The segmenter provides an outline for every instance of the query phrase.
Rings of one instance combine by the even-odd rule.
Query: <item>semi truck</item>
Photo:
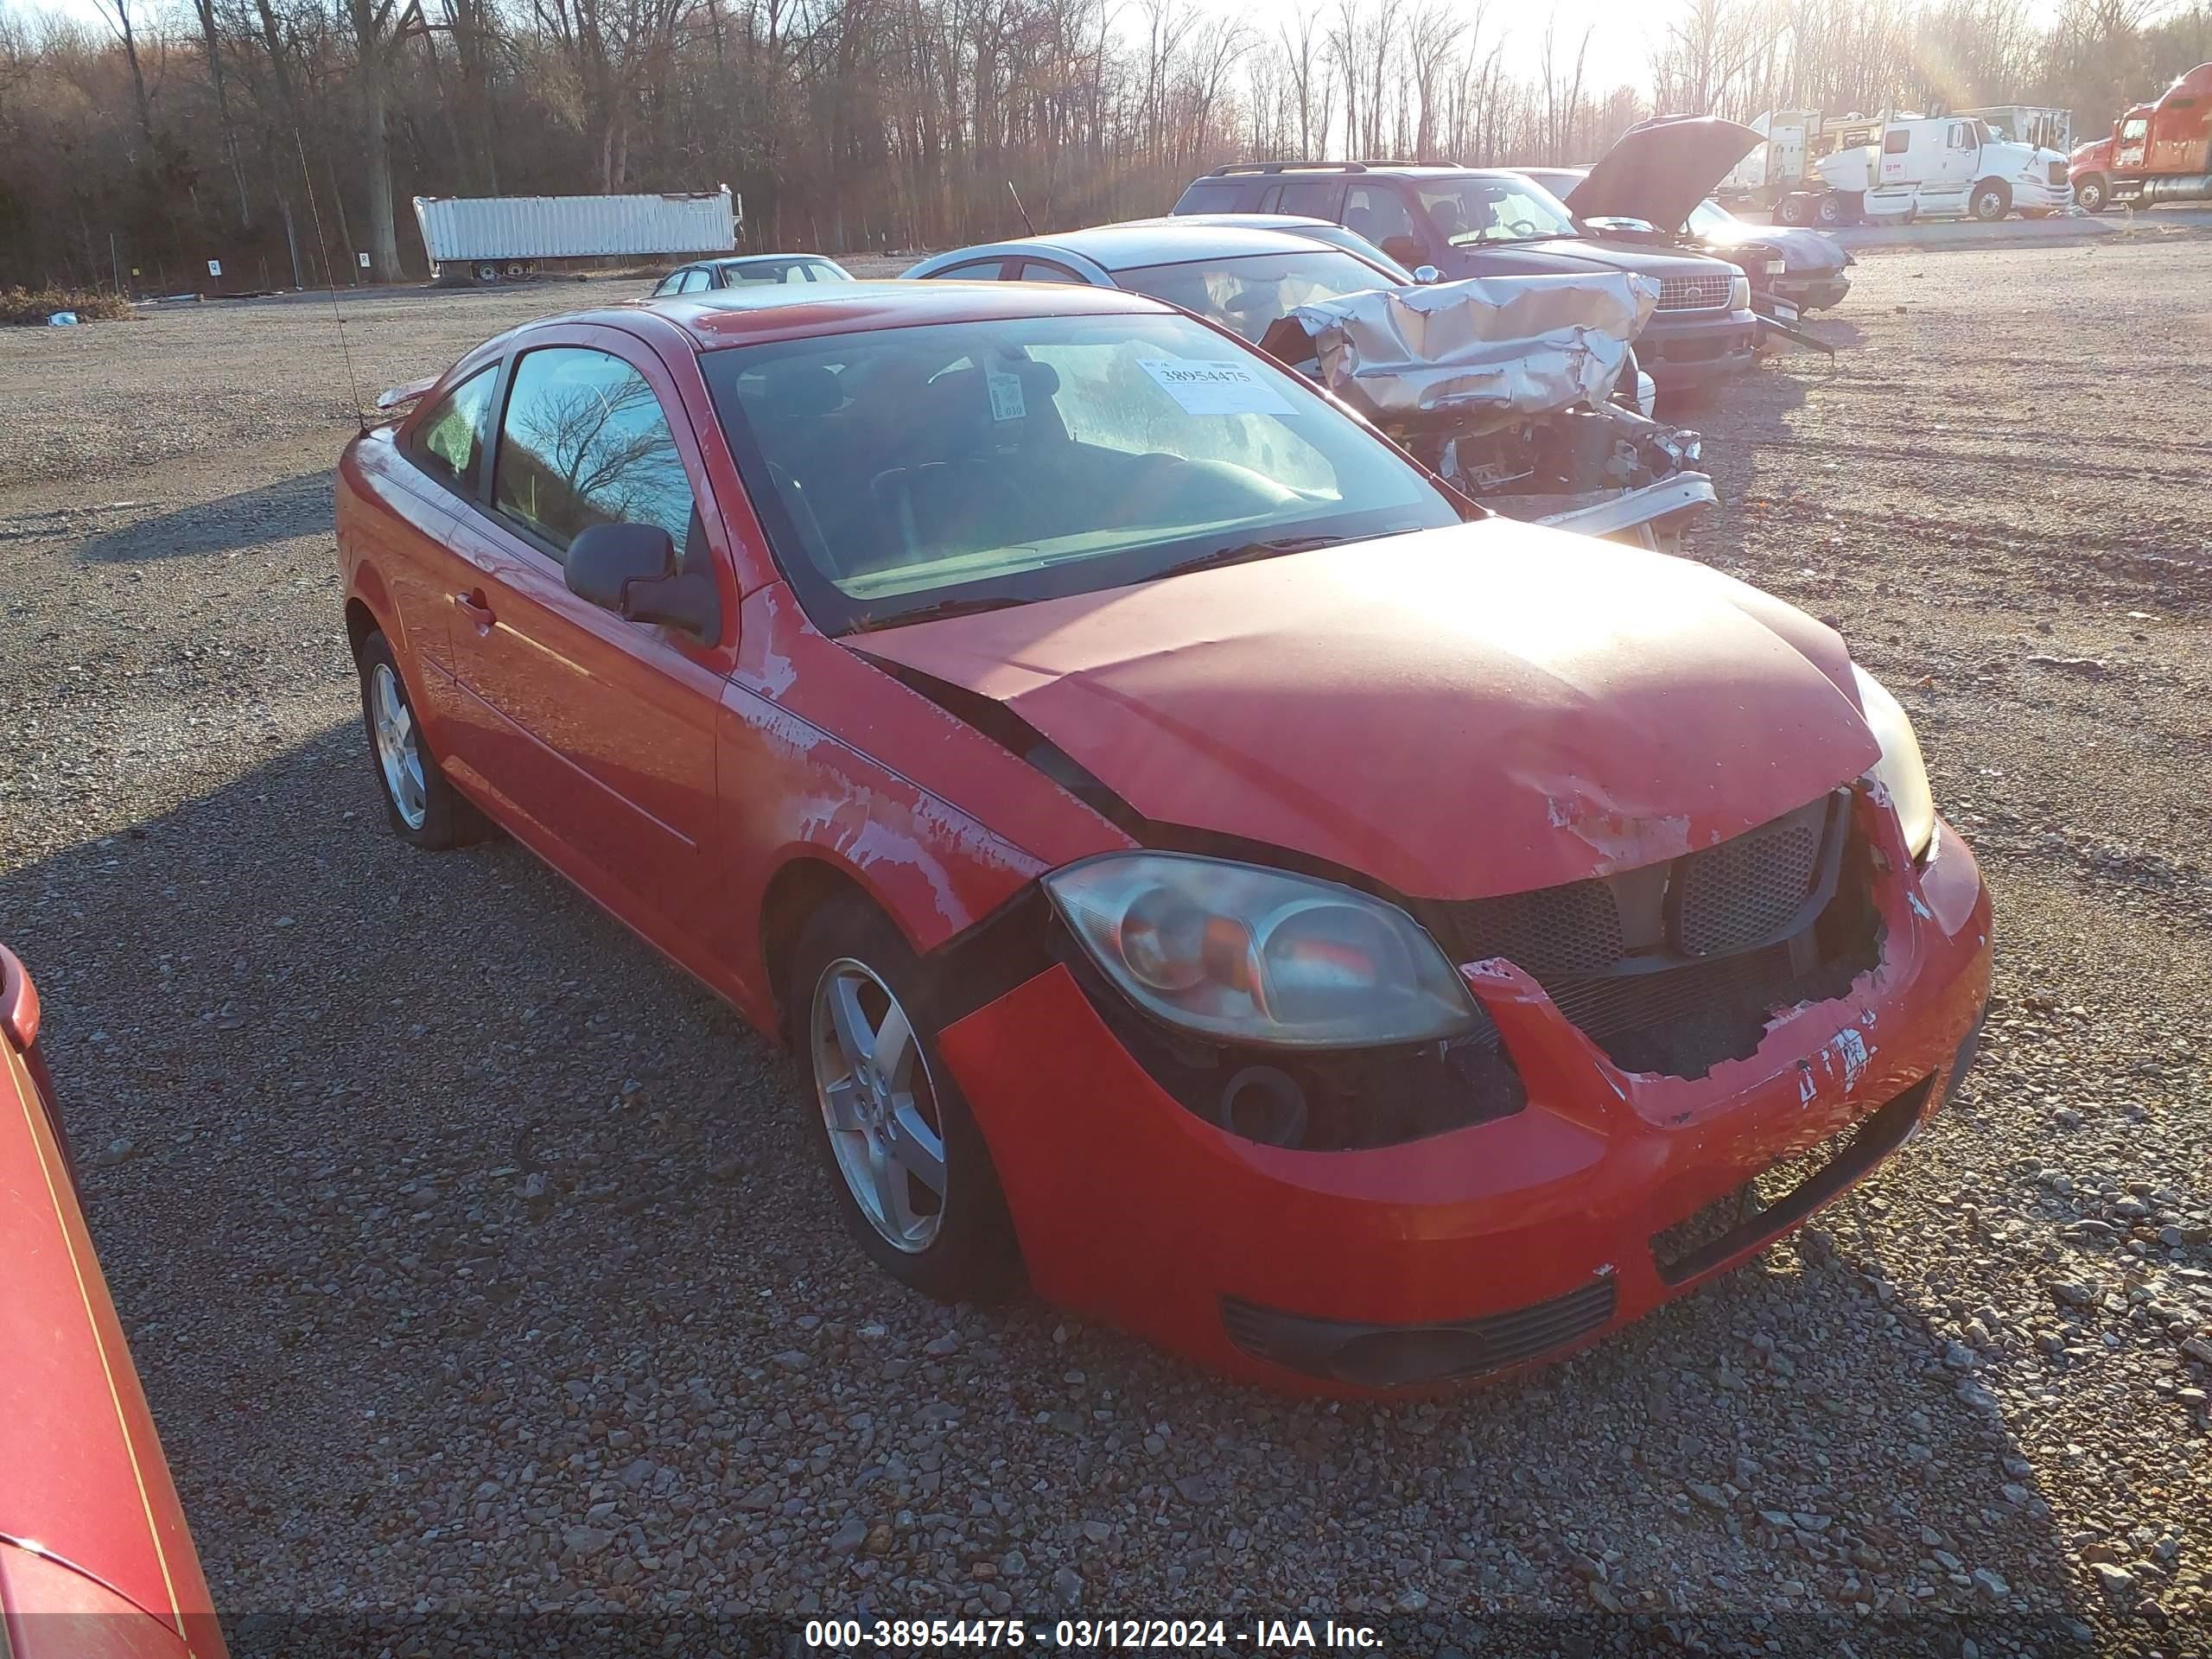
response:
[[[2098,213],[2113,205],[2148,206],[2158,202],[2212,200],[2212,62],[2196,66],[2176,79],[2155,102],[2130,108],[2114,123],[2109,135],[2084,143],[2071,153],[2070,168],[2077,202],[2087,212]]]
[[[1816,111],[1778,111],[1759,116],[1749,124],[1765,139],[1724,180],[1718,194],[1768,207],[1783,225],[1843,225],[1870,218],[1967,215],[1986,220],[2000,219],[2014,211],[2036,218],[2072,205],[2066,156],[2057,149],[2012,139],[1979,114],[1928,116],[1907,113],[1824,118]]]
[[[523,279],[567,262],[591,259],[698,255],[734,251],[742,202],[724,185],[715,193],[607,195],[465,198],[416,196],[413,204],[435,281],[448,285]]]

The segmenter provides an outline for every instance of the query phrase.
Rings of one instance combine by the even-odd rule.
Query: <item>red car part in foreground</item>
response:
[[[1708,568],[1483,516],[1306,384],[1221,332],[1135,295],[1060,286],[862,284],[662,302],[526,326],[462,358],[404,421],[352,443],[339,473],[338,533],[366,724],[394,828],[418,845],[454,846],[497,822],[799,1054],[817,1144],[849,1225],[879,1264],[928,1294],[979,1296],[1027,1272],[1042,1294],[1256,1381],[1341,1392],[1433,1387],[1563,1353],[1755,1252],[1901,1145],[1965,1071],[1989,979],[1988,903],[1969,850],[1937,821],[1910,721],[1827,627]]]
[[[73,1190],[36,1043],[41,1007],[22,963],[0,946],[0,1262],[7,1281],[0,1300],[0,1652],[26,1659],[219,1659],[225,1651],[206,1583]]]

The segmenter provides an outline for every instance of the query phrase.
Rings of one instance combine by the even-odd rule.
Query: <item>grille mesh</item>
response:
[[[1618,963],[1624,947],[1618,908],[1611,889],[1601,880],[1586,880],[1558,887],[1446,906],[1462,961],[1503,957],[1541,981],[1549,976],[1602,972]]]
[[[1807,898],[1816,873],[1821,847],[1818,824],[1799,817],[1751,831],[1687,857],[1677,868],[1680,948],[1691,956],[1703,957],[1747,948],[1769,939],[1789,921]]]
[[[1610,1274],[1559,1297],[1510,1312],[1468,1320],[1421,1326],[1367,1325],[1312,1319],[1225,1297],[1221,1304],[1224,1326],[1231,1341],[1249,1353],[1306,1375],[1343,1376],[1346,1380],[1373,1382],[1371,1377],[1350,1375],[1352,1355],[1363,1342],[1379,1337],[1455,1338],[1456,1360],[1430,1380],[1462,1379],[1507,1369],[1571,1344],[1610,1322],[1617,1308],[1618,1282]]]
[[[1658,309],[1678,310],[1717,308],[1726,305],[1732,277],[1719,273],[1687,276],[1662,276]]]
[[[2058,162],[2049,162],[2049,181],[2053,188],[2063,187],[2069,182],[2069,172],[2068,163]]]

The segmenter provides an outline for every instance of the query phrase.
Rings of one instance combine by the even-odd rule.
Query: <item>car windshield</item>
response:
[[[1300,546],[1451,524],[1464,516],[1440,486],[1281,366],[1188,318],[1163,315],[1040,317],[902,327],[734,347],[707,354],[702,364],[732,448],[783,569],[817,626],[837,634],[938,614],[1131,585],[1197,563],[1289,552]]]
[[[1249,341],[1257,343],[1273,325],[1301,304],[1392,285],[1383,275],[1347,252],[1318,246],[1309,252],[1258,255],[1123,269],[1114,272],[1115,285],[1159,298],[1220,323]]]
[[[1734,230],[1742,222],[1709,197],[1697,204],[1689,213],[1687,225],[1691,231],[1704,234],[1722,233]]]
[[[1440,232],[1455,246],[1574,236],[1571,215],[1560,201],[1541,186],[1524,179],[1462,178],[1421,181],[1416,189],[1422,205]]]

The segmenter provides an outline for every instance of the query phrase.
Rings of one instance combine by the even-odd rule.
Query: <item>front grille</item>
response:
[[[2064,187],[2069,181],[2069,165],[2062,161],[2049,163],[2049,182],[2054,188]]]
[[[1669,311],[1720,308],[1726,305],[1732,280],[1729,275],[1715,273],[1688,276],[1665,276],[1661,279],[1661,295],[1657,309]]]
[[[1669,1284],[1682,1284],[1742,1251],[1772,1240],[1806,1218],[1902,1145],[1918,1120],[1934,1079],[1923,1078],[1864,1119],[1770,1166],[1738,1189],[1712,1202],[1650,1238],[1654,1264]]]
[[[1815,878],[1821,848],[1820,823],[1800,815],[1749,832],[1683,859],[1675,887],[1680,906],[1677,934],[1681,949],[1699,958],[1747,949],[1775,936],[1801,908]]]
[[[1468,1379],[1510,1368],[1567,1346],[1610,1322],[1617,1307],[1618,1286],[1608,1274],[1564,1295],[1510,1312],[1467,1320],[1424,1325],[1380,1325],[1312,1319],[1226,1297],[1221,1302],[1224,1332],[1237,1348],[1288,1370],[1364,1387],[1389,1388]]]
[[[1837,995],[1878,958],[1879,922],[1872,909],[1865,849],[1849,860],[1851,792],[1839,790],[1773,822],[1668,863],[1504,897],[1417,906],[1424,922],[1459,963],[1503,957],[1535,978],[1565,1016],[1625,1069],[1700,1077],[1717,1061],[1752,1052],[1774,1008]]]

